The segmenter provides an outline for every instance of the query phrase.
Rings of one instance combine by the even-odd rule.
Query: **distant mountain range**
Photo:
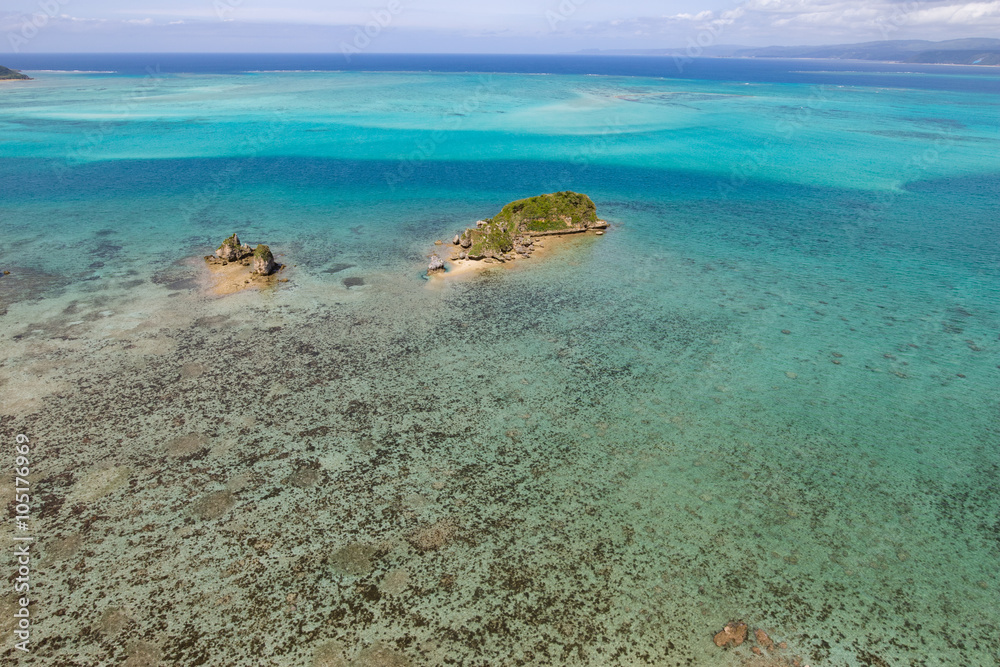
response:
[[[897,40],[838,45],[816,46],[775,46],[759,48],[728,45],[705,47],[698,55],[713,57],[845,59],[891,62],[935,64],[989,65],[1000,66],[1000,39],[984,38],[968,38],[937,42],[922,40]],[[626,50],[588,50],[580,53],[608,55],[649,55],[672,56],[676,54],[690,55],[685,48],[672,49]]]

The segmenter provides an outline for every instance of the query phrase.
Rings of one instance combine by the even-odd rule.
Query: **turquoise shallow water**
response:
[[[816,76],[814,82],[667,79],[613,76],[374,72],[130,75],[37,73],[37,81],[0,88],[0,175],[9,194],[0,203],[0,311],[0,413],[5,437],[29,433],[38,456],[36,647],[23,664],[423,664],[764,665],[981,665],[998,665],[1000,295],[998,105],[990,74],[979,91],[962,71],[929,90],[926,75]],[[606,236],[564,245],[548,258],[462,280],[425,282],[420,275],[434,244],[516,198],[561,188],[587,192],[613,226]],[[202,291],[198,259],[234,230],[250,242],[266,241],[290,267],[278,289],[217,298]],[[714,646],[711,635],[740,617],[789,646],[765,658]]]

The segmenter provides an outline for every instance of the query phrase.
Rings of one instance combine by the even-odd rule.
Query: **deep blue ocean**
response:
[[[0,424],[4,438],[29,433],[37,459],[37,664],[388,665],[1000,665],[1000,484],[1000,69],[839,61],[575,56],[58,54],[3,57],[35,80],[0,84],[0,336]],[[430,253],[450,258],[452,236],[516,199],[563,189],[589,194],[610,226],[606,234],[548,243],[545,255],[472,274],[425,278]],[[286,267],[269,287],[221,277],[203,262],[233,231],[250,244],[267,243]],[[742,619],[788,647],[720,649],[712,640],[727,622]]]
[[[720,58],[693,58],[681,49],[676,55],[658,56],[424,54],[290,54],[13,54],[5,56],[6,65],[17,69],[106,71],[119,74],[142,75],[150,69],[166,73],[235,74],[255,71],[296,72],[489,72],[493,73],[621,76],[722,81],[810,84],[830,84],[835,76],[837,85],[871,85],[873,75],[878,75],[879,85],[930,90],[952,90],[1000,94],[1000,72],[988,67],[881,63],[864,61]]]

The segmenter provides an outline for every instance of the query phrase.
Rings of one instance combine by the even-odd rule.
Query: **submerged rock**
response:
[[[730,621],[722,630],[714,636],[714,643],[721,648],[731,643],[735,647],[742,645],[746,639],[748,634],[748,628],[747,624],[741,621]]]
[[[225,261],[235,262],[240,261],[252,255],[253,251],[249,245],[241,244],[236,233],[225,240],[215,252],[216,256]]]
[[[253,272],[259,275],[266,276],[270,275],[276,271],[278,267],[274,260],[273,255],[267,245],[259,244],[253,251]]]
[[[431,256],[429,265],[428,266],[428,274],[443,271],[445,270],[445,262],[437,255],[435,254]]]
[[[433,524],[417,529],[405,538],[408,542],[420,552],[434,551],[438,550],[453,540],[458,532],[458,526],[449,520],[440,520]]]

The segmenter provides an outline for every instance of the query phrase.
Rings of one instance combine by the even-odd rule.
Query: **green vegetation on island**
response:
[[[225,261],[230,261],[235,262],[240,261],[252,255],[253,251],[249,245],[245,244],[241,244],[237,234],[236,233],[225,239],[216,251],[216,256]]]
[[[517,233],[517,225],[511,222],[490,222],[482,227],[466,230],[465,235],[471,243],[468,254],[470,258],[478,258],[491,257],[508,253],[514,249],[515,234]]]
[[[479,221],[476,227],[469,228],[454,238],[453,244],[462,248],[454,259],[509,261],[519,256],[525,258],[531,255],[535,247],[535,241],[533,237],[581,233],[590,230],[605,230],[609,224],[598,218],[595,204],[587,195],[568,191],[564,191],[527,198],[508,204],[492,218]],[[444,263],[435,254],[429,268],[430,272],[444,270]]]
[[[495,224],[499,223],[504,225],[515,224],[529,232],[536,232],[566,230],[575,226],[584,226],[597,221],[596,207],[593,201],[586,195],[569,191],[550,193],[512,202],[506,206],[490,221]]]
[[[515,250],[518,254],[529,254],[522,251],[530,247],[524,237],[533,234],[552,234],[581,232],[598,223],[595,204],[587,195],[567,191],[530,197],[507,204],[499,213],[489,220],[481,221],[476,228],[467,229],[459,243],[464,246],[463,238],[470,242],[467,257],[471,259],[505,259],[508,254]]]
[[[29,80],[31,78],[18,71],[13,70],[3,66],[0,66],[0,80]]]
[[[278,267],[274,260],[273,255],[268,245],[258,244],[253,252],[253,261],[254,273],[266,276],[272,274]]]
[[[233,235],[225,239],[215,252],[215,256],[205,256],[207,263],[227,266],[231,263],[246,266],[253,265],[253,274],[264,276],[269,276],[284,267],[275,261],[269,246],[260,243],[254,249],[249,245],[240,242],[238,235],[234,233]]]

